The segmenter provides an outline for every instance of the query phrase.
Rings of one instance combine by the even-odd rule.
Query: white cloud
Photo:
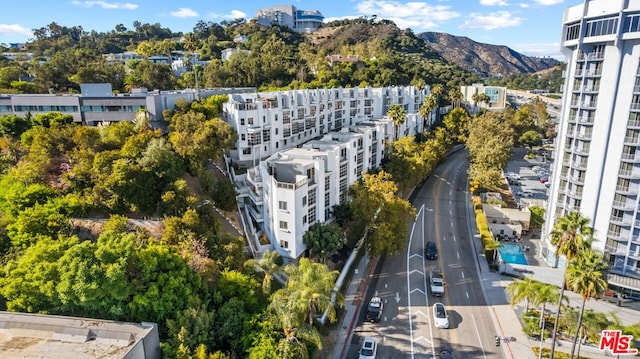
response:
[[[176,11],[173,11],[169,13],[171,16],[180,18],[197,17],[198,13],[195,11],[189,8],[180,8]]]
[[[531,6],[527,3],[521,3],[518,5],[522,8],[528,8]]]
[[[460,27],[462,28],[473,29],[492,30],[500,28],[519,26],[524,19],[519,17],[514,17],[513,14],[507,11],[500,11],[492,13],[486,14],[475,13],[471,13],[468,18]]]
[[[356,5],[357,13],[367,16],[376,15],[378,19],[387,19],[392,21],[401,28],[411,28],[415,30],[420,30],[436,28],[439,22],[444,22],[459,17],[459,13],[451,9],[450,5],[431,5],[424,2],[411,1],[409,2],[403,2],[391,0],[364,0]]]
[[[74,5],[89,7],[97,6],[106,9],[119,9],[134,10],[138,8],[138,4],[126,3],[115,2],[99,1],[79,1],[75,0],[71,2]]]
[[[240,18],[247,18],[247,14],[241,11],[237,10],[233,10],[228,14],[221,14],[213,12],[208,15],[211,18],[216,19],[220,18],[225,19],[230,19],[232,20]]]
[[[0,34],[5,35],[14,35],[30,37],[33,35],[32,31],[18,24],[0,24]]]
[[[549,6],[563,3],[563,0],[534,0],[534,2],[538,5],[545,6]]]
[[[509,5],[509,3],[503,0],[480,0],[480,4],[484,6],[505,6]]]

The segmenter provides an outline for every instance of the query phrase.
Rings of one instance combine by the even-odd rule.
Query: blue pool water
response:
[[[500,256],[505,263],[516,264],[528,265],[526,258],[523,253],[521,248],[518,244],[512,243],[502,243],[498,249]]]

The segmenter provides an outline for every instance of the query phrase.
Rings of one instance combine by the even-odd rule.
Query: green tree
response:
[[[394,141],[397,141],[399,138],[399,133],[400,127],[406,120],[406,112],[399,104],[394,104],[388,107],[387,113],[387,117],[391,119],[394,124],[395,132],[395,136]]]
[[[506,290],[510,295],[510,305],[513,306],[520,302],[525,301],[525,312],[528,312],[529,308],[529,302],[534,300],[541,283],[528,277],[523,280],[519,280],[511,282],[507,285]]]
[[[207,120],[203,114],[190,112],[185,114],[175,116],[171,121],[170,126],[169,140],[177,153],[193,161],[202,163],[211,159],[216,160],[221,158],[223,152],[229,149],[234,145],[237,138],[237,134],[230,125],[217,118]]]
[[[577,293],[582,297],[582,303],[572,347],[571,354],[571,358],[573,358],[576,345],[580,334],[586,301],[593,298],[599,298],[607,288],[607,282],[605,277],[608,267],[601,254],[589,249],[585,249],[580,253],[576,259],[571,261],[566,271],[566,280],[568,288]]]
[[[254,268],[258,271],[262,273],[263,277],[262,284],[263,293],[267,295],[271,293],[271,284],[274,278],[274,276],[280,273],[283,262],[282,258],[276,250],[269,250],[264,253],[260,259],[250,259],[245,262],[245,266]]]
[[[308,231],[304,234],[303,239],[305,246],[309,249],[311,257],[319,259],[321,263],[324,263],[344,245],[342,229],[336,223],[324,224],[317,222],[309,227]]]
[[[454,107],[460,107],[460,102],[464,99],[464,95],[459,87],[455,87],[450,90],[448,94],[449,100],[453,103]]]
[[[519,142],[527,146],[531,151],[534,146],[538,146],[542,144],[542,135],[536,131],[534,130],[530,130],[521,135],[518,141]]]
[[[425,124],[431,125],[432,123],[431,119],[433,110],[437,108],[437,99],[435,95],[431,93],[425,97],[424,103],[422,105],[419,109],[419,114],[422,119],[425,120]]]
[[[573,211],[557,219],[550,234],[551,238],[551,244],[556,247],[555,255],[556,257],[556,263],[558,263],[560,256],[564,256],[567,262],[564,267],[563,277],[563,283],[561,287],[560,297],[563,297],[566,284],[568,266],[572,260],[578,257],[585,249],[589,248],[593,239],[593,231],[590,225],[590,220],[586,218],[579,212]],[[554,326],[551,351],[550,358],[554,359],[555,348],[560,312],[561,310],[561,301],[558,305]]]

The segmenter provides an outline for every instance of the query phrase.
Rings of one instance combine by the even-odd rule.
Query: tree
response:
[[[425,126],[429,126],[432,124],[431,117],[433,110],[437,108],[437,99],[434,94],[430,94],[425,97],[425,101],[419,109],[419,113],[421,118],[425,120]]]
[[[355,183],[350,189],[351,200],[350,205],[353,211],[353,221],[351,222],[349,235],[352,241],[358,241],[366,235],[366,240],[365,244],[369,253],[374,256],[380,255],[384,253],[393,254],[399,253],[406,244],[409,228],[409,219],[415,216],[415,210],[409,202],[396,196],[398,190],[389,173],[382,171],[375,175],[365,174],[362,182]]]
[[[336,306],[342,306],[344,300],[340,292],[336,292],[336,303],[332,304],[331,297],[332,291],[338,272],[329,270],[325,265],[312,262],[306,258],[301,258],[298,265],[286,266],[285,271],[288,277],[285,287],[275,292],[272,297],[269,310],[275,314],[285,337],[280,342],[279,349],[282,353],[282,357],[293,358],[308,358],[308,350],[305,344],[297,339],[303,339],[318,348],[322,345],[319,334],[312,324],[317,316],[327,310],[329,322],[334,322],[336,318]]]
[[[395,132],[395,141],[399,140],[399,130],[401,125],[405,122],[406,118],[406,111],[401,106],[397,104],[393,104],[388,108],[387,112],[387,116],[391,119],[394,124]]]
[[[557,264],[560,256],[564,256],[568,262],[565,266],[564,272],[562,277],[563,281],[561,288],[560,297],[564,297],[565,283],[567,276],[567,269],[572,260],[580,255],[585,249],[590,247],[593,231],[590,225],[590,220],[582,216],[581,212],[573,211],[557,219],[552,231],[550,234],[551,238],[551,244],[556,247],[555,255]],[[561,309],[561,301],[557,308],[553,333],[550,359],[554,358],[556,340],[560,313]]]
[[[280,273],[283,261],[279,253],[275,250],[267,250],[260,259],[250,259],[245,262],[245,266],[254,268],[258,271],[262,272],[263,276],[262,287],[264,294],[271,294],[271,284],[274,278],[274,276]]]
[[[533,147],[534,146],[538,146],[542,144],[542,135],[536,131],[534,130],[530,130],[526,132],[521,136],[520,137],[518,141],[523,144],[527,146],[531,151]]]
[[[309,249],[311,256],[319,259],[321,263],[326,263],[326,261],[344,245],[343,234],[341,229],[336,223],[323,224],[318,222],[310,226],[307,232],[304,234],[303,239],[305,246]]]
[[[584,249],[575,260],[571,261],[566,271],[566,281],[569,289],[581,295],[582,303],[575,336],[573,341],[571,353],[573,359],[575,347],[579,337],[586,301],[592,298],[599,298],[607,287],[607,282],[605,276],[608,266],[600,254],[590,249]]]
[[[191,112],[174,116],[171,120],[170,127],[169,140],[177,153],[186,158],[194,162],[204,163],[210,159],[216,160],[221,158],[223,152],[229,149],[234,145],[238,135],[230,125],[218,118],[207,120],[203,114]]]
[[[519,280],[512,282],[507,285],[506,290],[511,296],[510,301],[510,305],[513,306],[518,303],[524,300],[525,302],[525,312],[528,312],[529,303],[536,295],[541,283],[528,277],[523,280]]]
[[[450,90],[448,94],[449,100],[453,103],[454,107],[460,107],[460,102],[464,99],[464,95],[461,90],[460,88],[456,87]]]

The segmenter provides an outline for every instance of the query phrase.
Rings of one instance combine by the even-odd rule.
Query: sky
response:
[[[529,56],[550,56],[564,61],[559,49],[563,11],[567,7],[583,4],[582,0],[355,0],[238,0],[234,1],[224,0],[29,0],[4,0],[0,17],[0,43],[26,42],[32,38],[32,30],[44,27],[53,22],[66,27],[81,26],[86,31],[106,32],[113,30],[118,23],[132,29],[134,21],[153,24],[157,23],[176,32],[191,33],[195,24],[200,20],[217,23],[238,18],[252,19],[258,9],[282,4],[292,5],[301,10],[319,10],[327,21],[364,16],[391,20],[402,29],[411,28],[416,34],[427,31],[443,32],[458,36],[465,36],[477,42],[508,46],[514,50]]]

